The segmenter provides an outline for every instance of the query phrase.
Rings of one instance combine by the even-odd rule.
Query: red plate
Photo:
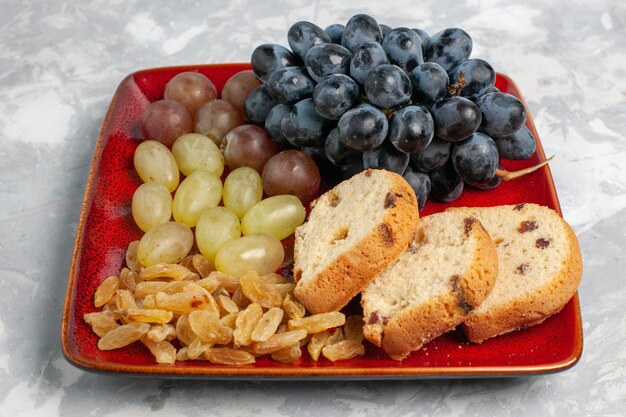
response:
[[[228,77],[249,67],[248,63],[164,68],[139,71],[124,79],[114,96],[97,142],[86,190],[69,279],[62,325],[62,341],[64,354],[71,363],[85,370],[163,376],[226,378],[230,377],[249,378],[269,377],[280,378],[399,378],[503,376],[536,374],[563,370],[577,363],[582,351],[582,333],[578,296],[574,297],[561,312],[537,326],[491,339],[479,345],[468,343],[460,329],[442,336],[401,362],[392,361],[379,349],[368,343],[365,356],[333,363],[324,359],[314,363],[304,354],[302,359],[294,365],[284,365],[261,357],[254,365],[237,367],[213,365],[204,361],[179,362],[173,365],[157,365],[148,350],[139,343],[113,351],[98,351],[97,337],[82,320],[83,314],[94,311],[93,294],[99,283],[109,275],[118,274],[124,263],[124,252],[129,242],[140,238],[141,232],[134,224],[131,214],[131,197],[140,180],[133,167],[133,152],[142,139],[139,121],[143,110],[149,102],[162,98],[165,83],[176,74],[185,71],[198,71],[208,76],[220,91]],[[537,172],[506,183],[491,191],[464,190],[461,198],[450,204],[428,202],[422,215],[441,211],[450,206],[486,206],[532,202],[550,207],[561,213],[549,168],[543,168]],[[537,139],[537,153],[528,161],[503,161],[504,169],[514,170],[533,165],[546,158],[529,113],[527,124]],[[500,90],[522,98],[511,78],[498,73],[496,85]]]

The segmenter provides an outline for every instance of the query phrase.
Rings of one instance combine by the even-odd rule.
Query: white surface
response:
[[[624,279],[626,236],[626,137],[626,6],[621,1],[475,1],[288,1],[260,2],[240,0],[191,2],[89,1],[80,2],[4,0],[0,5],[0,275],[0,416],[180,416],[413,415],[417,416],[524,415],[626,415],[626,283]],[[507,380],[463,380],[390,382],[258,383],[154,380],[82,373],[62,359],[59,334],[61,312],[79,212],[95,141],[113,92],[125,75],[138,69],[172,65],[247,61],[254,46],[266,42],[286,43],[286,30],[296,20],[310,20],[323,27],[364,11],[390,26],[420,27],[432,33],[452,25],[464,28],[474,38],[474,55],[484,58],[516,81],[528,102],[547,154],[557,154],[551,167],[565,217],[577,232],[583,252],[584,276],[579,290],[584,326],[584,355],[575,367],[559,374]]]

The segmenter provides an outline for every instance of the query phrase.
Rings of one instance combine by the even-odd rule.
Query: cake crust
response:
[[[550,250],[552,240],[564,241],[564,253],[552,255],[556,264],[561,264],[554,274],[545,278],[541,284],[529,291],[517,294],[505,300],[489,299],[489,306],[485,305],[470,314],[463,324],[463,330],[470,341],[478,343],[493,337],[523,328],[539,324],[549,317],[559,312],[575,294],[582,277],[582,259],[577,239],[571,227],[555,212],[547,207],[527,203],[516,205],[501,206],[489,208],[455,208],[449,210],[459,210],[476,215],[495,236],[496,228],[492,219],[493,215],[502,215],[514,220],[516,228],[509,230],[506,235],[507,239],[515,239],[517,234],[535,233],[533,245],[526,245],[530,254],[534,251],[538,252]],[[525,274],[526,270],[534,267],[533,263],[524,258],[527,254],[508,253],[505,249],[508,240],[498,243],[498,252],[501,264],[518,265],[514,268],[501,269],[498,285],[505,285]],[[546,229],[555,230],[549,238],[542,236],[549,233]],[[498,296],[494,291],[492,297]]]
[[[322,270],[305,280],[301,279],[303,274],[301,258],[311,255],[303,252],[303,240],[316,239],[314,225],[302,225],[295,231],[294,260],[294,276],[297,282],[294,295],[312,314],[340,310],[366,285],[401,254],[412,239],[419,217],[416,196],[410,185],[399,175],[392,172],[379,170],[367,170],[360,174],[364,183],[373,175],[386,175],[389,179],[389,188],[382,193],[383,197],[374,203],[381,204],[385,211],[380,222],[375,225],[364,225],[372,230],[358,242],[343,252]],[[317,200],[314,204],[312,210],[318,210],[332,206],[335,187]],[[360,213],[337,213],[337,216],[358,216]],[[359,192],[369,191],[364,189]]]
[[[473,251],[468,254],[457,254],[456,256],[469,256],[465,270],[450,276],[444,290],[422,302],[411,304],[401,309],[390,318],[377,317],[375,312],[371,311],[370,298],[380,296],[373,291],[366,290],[361,297],[365,320],[364,335],[369,341],[382,348],[392,359],[401,360],[433,339],[453,329],[465,320],[469,313],[478,306],[488,295],[493,287],[498,272],[498,262],[495,245],[490,237],[478,220],[470,216],[457,216],[456,222],[463,222],[465,239],[473,240]],[[417,276],[398,276],[397,280],[406,279],[427,280],[431,277]],[[399,265],[393,263],[385,273],[394,274]],[[428,261],[421,259],[419,246],[411,260]],[[416,243],[425,238],[418,233],[416,237]],[[431,215],[426,218],[437,219],[438,215]],[[404,261],[408,258],[401,258],[397,263]]]

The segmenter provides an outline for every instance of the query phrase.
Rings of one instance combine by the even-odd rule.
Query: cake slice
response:
[[[470,214],[478,218],[496,243],[499,261],[499,277],[491,293],[479,307],[472,312],[462,325],[469,341],[480,343],[489,338],[521,328],[535,325],[542,322],[548,317],[560,311],[575,294],[582,275],[582,259],[576,236],[569,225],[554,211],[547,207],[534,204],[520,204],[485,208],[461,208],[449,209],[449,212]]]
[[[365,324],[362,332],[369,341],[383,348],[392,359],[401,360],[433,339],[454,328],[465,320],[470,312],[479,306],[492,289],[498,271],[496,248],[494,243],[480,223],[475,217],[459,211],[439,213],[424,217],[420,221],[415,238],[407,250],[364,289],[361,296]]]
[[[368,169],[339,184],[318,198],[314,203],[306,223],[296,229],[294,248],[294,277],[297,283],[293,294],[312,313],[336,311],[345,306],[367,284],[405,250],[412,238],[419,218],[417,202],[413,189],[401,176],[389,171]]]

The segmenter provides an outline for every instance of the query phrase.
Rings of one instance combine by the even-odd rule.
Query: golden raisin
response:
[[[227,344],[232,340],[233,334],[233,329],[223,325],[220,321],[219,315],[217,313],[204,310],[197,310],[191,312],[189,315],[189,324],[194,334],[202,341],[211,344]]]
[[[177,354],[176,349],[170,342],[165,340],[156,342],[148,338],[140,339],[144,344],[150,351],[155,358],[156,362],[166,364],[172,364],[175,362]]]
[[[256,271],[249,271],[240,278],[240,283],[243,294],[251,301],[260,305],[261,307],[268,308],[280,306],[282,302],[282,297],[279,291],[272,285],[261,279]]]
[[[299,360],[302,354],[301,346],[297,343],[290,346],[281,349],[271,354],[272,359],[279,362],[286,364],[290,364],[295,362]]]
[[[210,348],[204,353],[204,357],[212,363],[226,365],[245,365],[255,363],[255,359],[253,355],[245,351],[228,348]]]
[[[315,361],[317,361],[321,353],[322,349],[326,344],[330,335],[327,329],[321,332],[313,334],[307,346],[307,349],[311,358]]]
[[[342,326],[345,322],[345,315],[340,312],[330,312],[326,313],[323,313],[297,319],[292,319],[288,321],[288,327],[290,330],[299,329],[304,329],[309,333],[317,333],[332,328]]]
[[[252,348],[254,354],[265,354],[272,353],[289,346],[298,343],[307,336],[307,332],[303,328],[298,330],[288,331],[281,333],[277,333],[271,336],[267,341],[257,342],[253,344]]]
[[[273,307],[264,313],[262,318],[258,321],[251,335],[251,340],[255,341],[255,342],[268,340],[277,330],[278,327],[282,320],[284,314],[282,309],[275,307]]]
[[[179,281],[184,279],[189,275],[193,273],[188,269],[183,266],[176,264],[169,264],[163,263],[146,267],[139,272],[139,276],[141,280],[152,280],[160,278],[170,278]]]
[[[206,278],[211,272],[215,271],[215,264],[201,254],[195,254],[192,259],[192,264],[195,269],[201,278]]]
[[[110,331],[98,341],[98,348],[101,350],[110,350],[123,347],[133,343],[141,339],[150,329],[150,325],[146,323],[133,322],[118,327]]]
[[[290,294],[286,294],[284,298],[282,305],[285,312],[290,319],[299,319],[303,317],[306,313],[305,307],[300,303],[296,300],[294,300]]]
[[[124,319],[128,321],[132,321],[150,323],[158,323],[162,324],[167,323],[171,321],[173,317],[173,312],[159,309],[146,309],[132,308],[125,311],[123,315]]]
[[[357,340],[347,339],[330,345],[325,346],[322,350],[323,356],[332,361],[347,359],[349,359],[357,356],[361,356],[365,354],[365,350],[363,344]]]
[[[119,278],[116,276],[109,276],[100,284],[95,293],[94,298],[94,304],[96,307],[100,307],[108,303],[119,288]]]
[[[262,318],[263,314],[261,306],[255,303],[251,303],[245,310],[240,312],[236,320],[236,327],[233,334],[235,346],[246,346],[252,344],[252,338],[251,340],[252,333],[258,321]]]
[[[99,337],[103,337],[105,335],[110,331],[120,326],[111,316],[105,313],[101,312],[95,312],[93,313],[88,313],[83,316],[83,319],[90,325],[92,329]]]

